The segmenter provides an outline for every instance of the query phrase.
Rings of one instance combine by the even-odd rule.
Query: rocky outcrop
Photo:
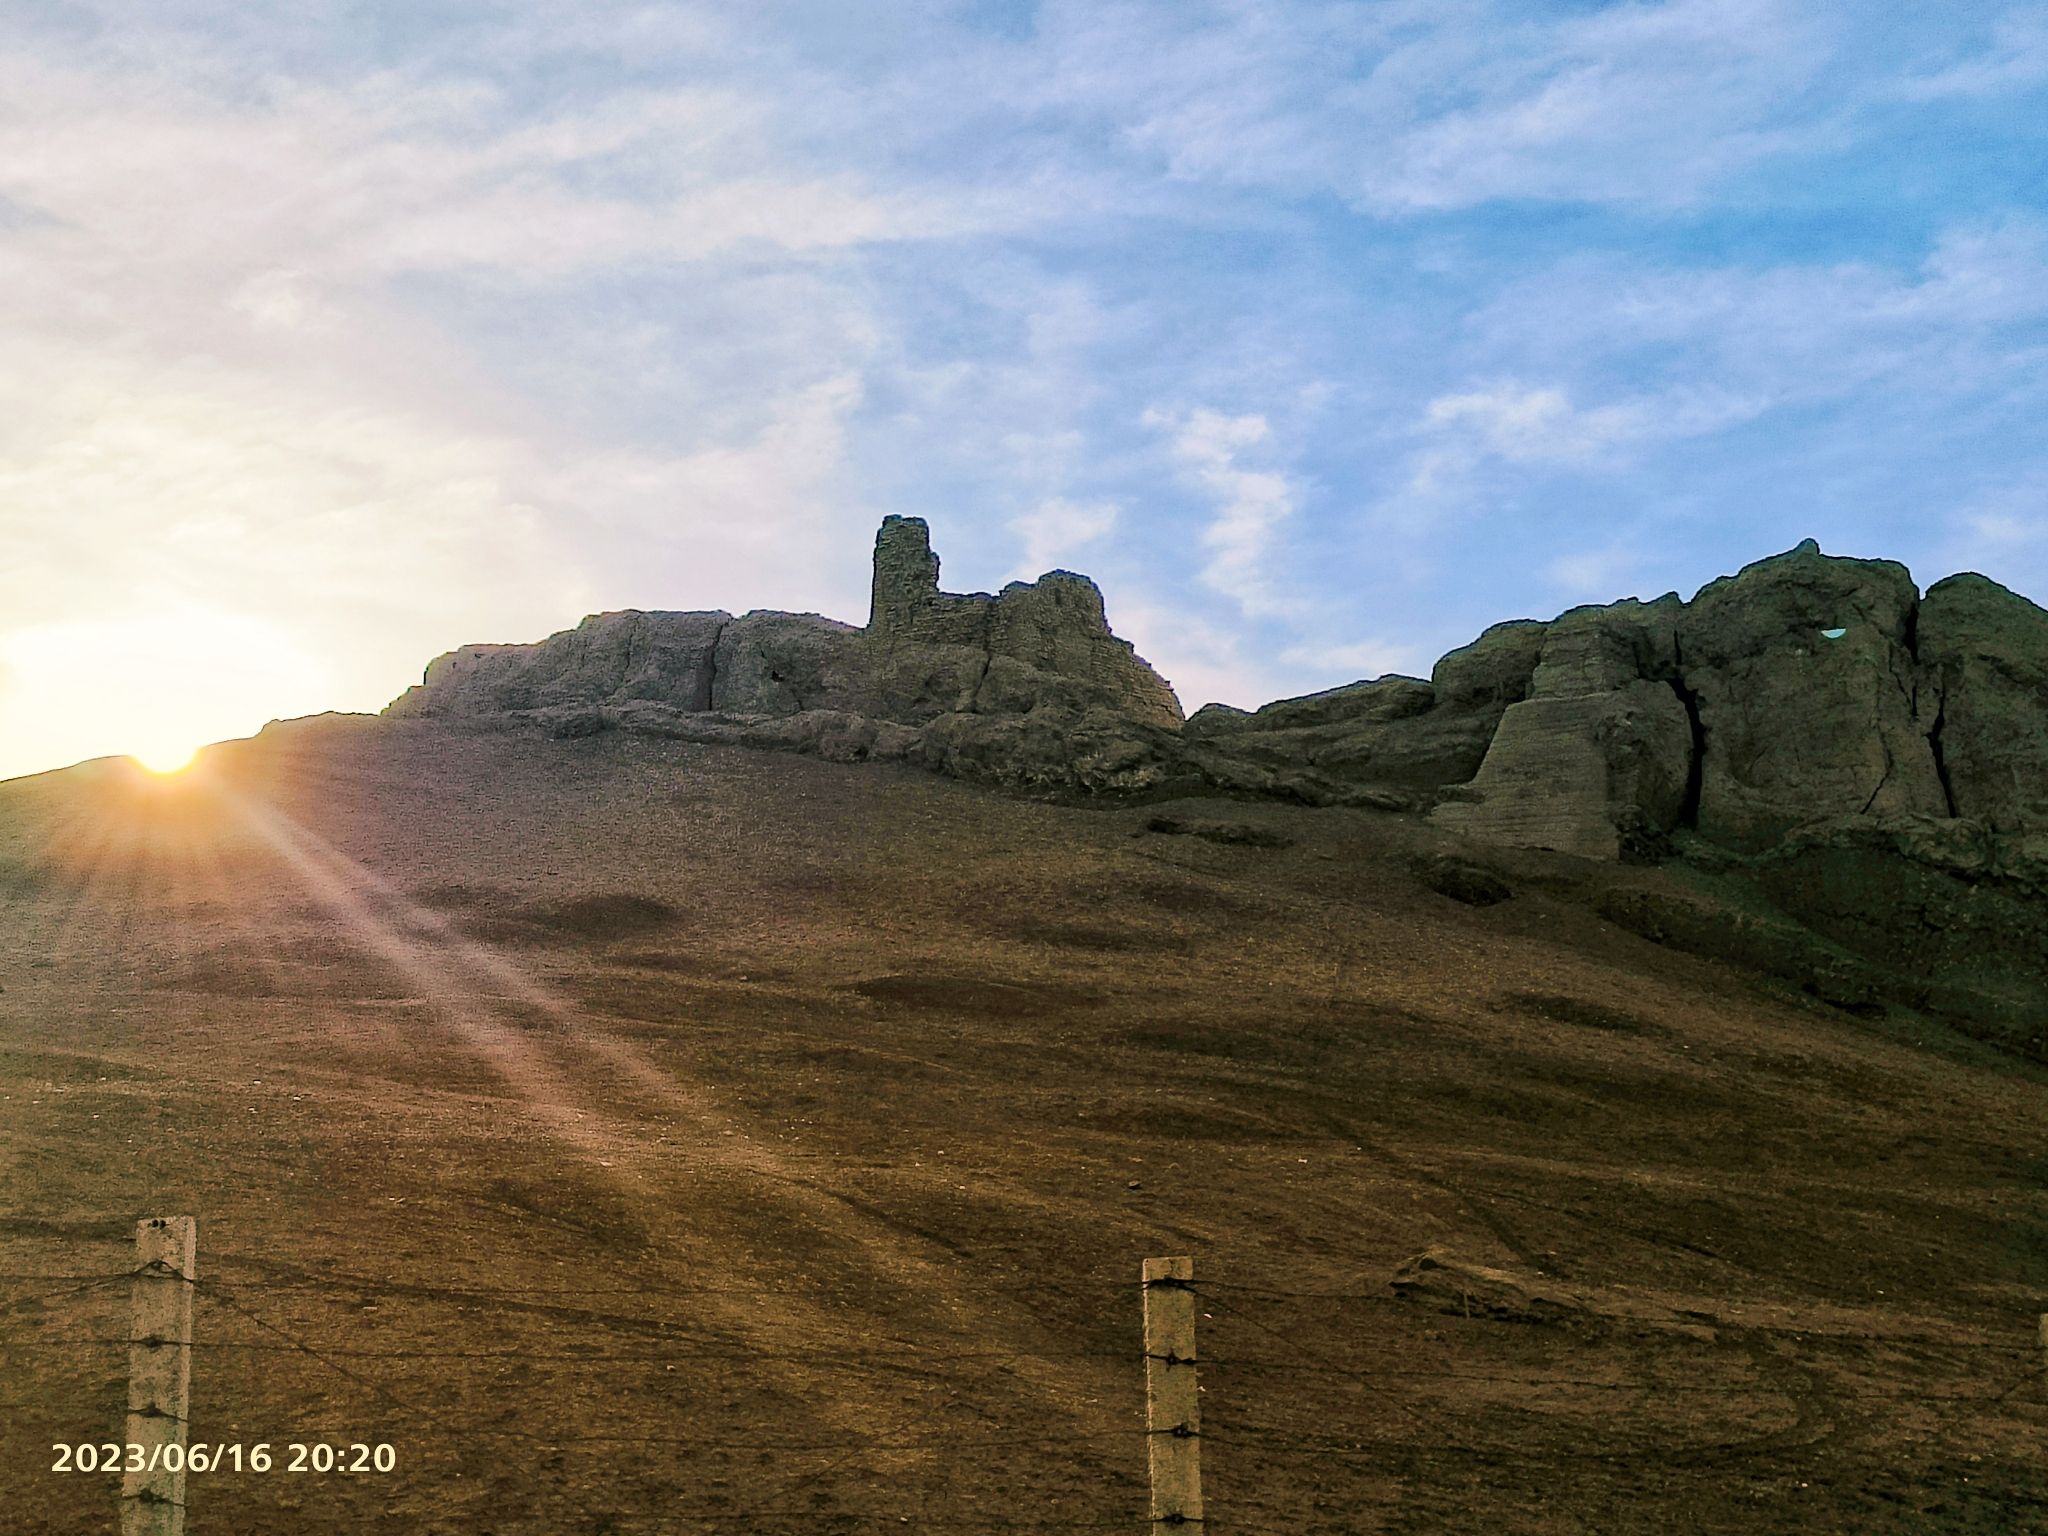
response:
[[[1161,783],[1174,773],[1181,710],[1170,688],[1107,624],[1102,595],[1088,578],[1059,570],[993,595],[942,593],[925,523],[891,516],[876,540],[870,621],[864,629],[808,613],[636,612],[600,614],[536,644],[468,646],[433,661],[422,682],[388,707],[392,716],[438,718],[521,717],[564,737],[619,727],[692,739],[789,748],[847,760],[888,757],[1032,789],[1132,790]]]
[[[1171,688],[1108,627],[1101,593],[1088,578],[1059,570],[995,593],[947,593],[922,520],[888,517],[876,535],[869,621],[861,628],[806,613],[604,613],[537,644],[470,646],[438,659],[388,713],[438,717],[526,716],[563,735],[617,727],[793,748],[851,760],[883,756],[1022,788],[1133,791],[1175,785],[1331,804],[1426,810],[1443,826],[1486,841],[1605,859],[1662,851],[1680,831],[1745,855],[1780,847],[1796,830],[1846,817],[1968,819],[2003,843],[2048,834],[2048,614],[1980,575],[1938,582],[1923,602],[1902,565],[1824,555],[1812,541],[1705,586],[1689,603],[1672,594],[1498,624],[1437,662],[1429,679],[1388,676],[1246,710],[1211,704],[1184,722]]]
[[[1999,833],[2048,833],[2048,612],[1984,576],[1969,573],[1949,577],[1930,587],[1919,609],[1917,649],[1922,679],[1921,718],[1944,780],[1949,814],[1980,820]]]
[[[1801,823],[1842,814],[1945,814],[1948,806],[1917,706],[1919,675],[1913,649],[1919,595],[1908,571],[1897,563],[1828,557],[1810,539],[1786,554],[1758,562],[1703,588],[1680,616],[1677,639],[1684,682],[1696,699],[1704,737],[1697,822],[1703,837],[1746,852],[1765,849]]]
[[[723,713],[779,716],[814,710],[857,711],[869,691],[860,629],[815,615],[757,611],[727,622],[718,633],[712,664],[713,678],[709,708]],[[663,701],[685,709],[691,705],[673,699]]]
[[[1512,620],[1489,629],[1476,641],[1440,659],[1430,681],[1392,676],[1274,703],[1251,712],[1210,704],[1188,720],[1184,730],[1189,762],[1213,783],[1241,791],[1284,795],[1314,803],[1357,803],[1414,807],[1428,805],[1444,787],[1468,782],[1478,771],[1505,711],[1527,695],[1548,624]]]
[[[1667,597],[1571,611],[1544,633],[1527,700],[1508,708],[1471,783],[1442,790],[1437,820],[1488,840],[1612,858],[1684,827],[1719,846],[1751,854],[1774,848],[1795,828],[1840,816],[1980,816],[2018,828],[2038,822],[2048,799],[2022,765],[2048,761],[2048,615],[1977,576],[1937,584],[1924,611],[1910,574],[1897,563],[1826,556],[1811,540],[1704,587],[1689,604]]]
[[[2048,1061],[2048,1006],[2042,988],[2048,957],[2048,835],[2000,833],[1978,819],[1894,813],[1831,817],[1797,828],[1751,866],[1761,891],[1784,912],[1857,959],[1886,983],[1879,995],[1946,1018],[1976,1037]]]
[[[1684,708],[1669,684],[1639,681],[1609,691],[1526,701],[1508,709],[1479,772],[1467,790],[1450,790],[1433,815],[1438,823],[1507,846],[1544,848],[1590,858],[1615,859],[1627,851],[1650,850],[1678,823],[1690,774],[1691,726]]]
[[[1680,602],[1673,593],[1648,605],[1636,601],[1571,610],[1544,630],[1529,682],[1530,697],[1507,707],[1471,784],[1446,791],[1434,817],[1443,825],[1508,846],[1539,847],[1603,860],[1653,846],[1685,816],[1692,777],[1693,735],[1691,715],[1674,683],[1677,673],[1675,630]]]
[[[931,664],[928,652],[965,651],[980,656],[985,674],[976,682],[984,697],[970,697],[955,707],[966,712],[1014,715],[1047,705],[1067,709],[1101,708],[1142,724],[1176,730],[1182,722],[1181,705],[1163,679],[1108,627],[1101,592],[1088,577],[1056,569],[1033,583],[1013,582],[996,595],[943,593],[938,586],[940,564],[930,547],[927,525],[920,518],[886,517],[875,543],[870,621],[866,633],[875,670],[883,675],[908,663],[913,673]]]
[[[577,627],[536,644],[466,646],[430,662],[421,685],[408,691],[386,712],[395,715],[473,716],[553,707],[597,700],[653,699],[687,709],[711,708],[714,647],[731,617],[724,613],[647,613],[628,611],[587,616]]]

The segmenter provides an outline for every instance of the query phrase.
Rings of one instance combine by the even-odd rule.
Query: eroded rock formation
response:
[[[565,736],[620,726],[698,739],[795,748],[847,759],[886,757],[1025,788],[1132,791],[1178,785],[1309,801],[1428,811],[1440,824],[1482,840],[1606,859],[1657,849],[1677,831],[1745,855],[1779,848],[1794,831],[1860,818],[1966,818],[2006,845],[2048,834],[2048,612],[1979,575],[1949,577],[1922,598],[1899,564],[1825,555],[1812,540],[1705,586],[1689,603],[1672,594],[1498,624],[1437,663],[1429,680],[1386,676],[1247,711],[1210,704],[1184,723],[1172,689],[1108,627],[1101,593],[1088,578],[1060,570],[992,595],[947,593],[922,520],[888,517],[876,537],[870,620],[861,628],[806,613],[610,612],[535,644],[471,646],[437,659],[389,712],[400,716],[529,718]]]
[[[1944,772],[1947,814],[1979,819],[2000,833],[2048,833],[2048,612],[1980,574],[1951,575],[1930,588],[1920,606],[1916,646],[1922,674],[1920,718]]]
[[[1949,577],[1921,600],[1909,572],[1897,563],[1826,556],[1812,540],[1707,585],[1688,603],[1667,597],[1571,611],[1544,630],[1526,700],[1507,709],[1469,783],[1442,785],[1434,815],[1442,823],[1496,842],[1611,857],[1683,828],[1735,852],[1760,853],[1779,846],[1793,830],[1848,817],[1976,817],[1997,832],[2048,826],[2048,613],[1980,576]]]
[[[1491,841],[1552,849],[1597,858],[1615,858],[1632,847],[1648,846],[1683,820],[1693,779],[1694,732],[1691,717],[1678,687],[1674,634],[1678,605],[1675,593],[1648,605],[1636,602],[1570,611],[1548,627],[1531,676],[1528,697],[1507,707],[1470,784],[1446,789],[1435,815],[1440,822]]]
[[[1511,620],[1491,627],[1476,641],[1440,659],[1430,681],[1393,676],[1265,705],[1253,713],[1212,704],[1197,712],[1184,727],[1189,760],[1208,780],[1227,788],[1326,803],[1355,803],[1407,808],[1427,806],[1444,787],[1467,782],[1478,771],[1505,710],[1527,696],[1548,624]]]
[[[1944,813],[1945,801],[1931,747],[1918,715],[1919,671],[1913,648],[1919,594],[1906,568],[1895,563],[1827,557],[1811,539],[1790,553],[1759,562],[1703,588],[1680,616],[1678,641],[1685,682],[1696,697],[1705,736],[1698,823],[1704,837],[1748,852],[1770,847],[1794,826],[1835,814]]]
[[[920,519],[890,517],[876,537],[870,622],[863,629],[814,614],[632,611],[591,616],[576,627],[531,644],[468,646],[442,657],[387,712],[393,716],[442,718],[523,717],[565,736],[621,727],[678,737],[813,751],[835,759],[897,758],[1021,787],[1132,791],[1162,781],[1170,771],[1182,713],[1171,688],[1108,627],[1100,591],[1086,577],[1059,570],[993,595],[943,593],[926,526]]]

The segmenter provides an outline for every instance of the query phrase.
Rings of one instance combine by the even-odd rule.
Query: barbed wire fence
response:
[[[223,1279],[202,1274],[188,1282],[202,1323],[187,1345],[211,1397],[233,1382],[269,1383],[285,1361],[326,1379],[321,1404],[346,1404],[347,1417],[277,1425],[264,1441],[418,1444],[424,1430],[443,1446],[498,1447],[496,1495],[519,1498],[518,1467],[540,1474],[578,1451],[601,1458],[633,1453],[689,1462],[694,1501],[641,1512],[605,1507],[591,1477],[550,1476],[532,1498],[592,1532],[760,1531],[773,1521],[822,1521],[825,1527],[950,1527],[974,1513],[992,1529],[1055,1532],[1186,1524],[1213,1531],[1303,1531],[1300,1514],[1251,1495],[1253,1479],[1218,1480],[1204,1516],[1166,1520],[1147,1512],[1147,1441],[1162,1429],[1144,1420],[1143,1371],[1160,1358],[1139,1335],[1133,1281],[1049,1280],[1043,1288],[1094,1337],[1125,1335],[1128,1345],[1082,1342],[1061,1348],[959,1347],[870,1338],[845,1346],[673,1334],[674,1318],[579,1312],[591,1303],[787,1296],[786,1289],[713,1285],[437,1287],[345,1274]],[[1314,1462],[1327,1469],[1401,1469],[1420,1457],[1490,1464],[1537,1462],[1705,1464],[1797,1452],[1809,1425],[1802,1406],[1791,1425],[1699,1438],[1566,1445],[1384,1432],[1388,1413],[1347,1415],[1349,1402],[1380,1406],[1403,1386],[1603,1395],[1689,1404],[1786,1403],[1802,1393],[1786,1380],[1638,1380],[1549,1368],[1472,1370],[1450,1362],[1347,1361],[1295,1319],[1305,1307],[1325,1335],[1362,1311],[1412,1322],[1431,1313],[1382,1289],[1304,1288],[1205,1278],[1185,1281],[1199,1308],[1201,1345],[1174,1359],[1201,1377],[1199,1445],[1217,1449],[1217,1471]],[[401,1374],[414,1364],[444,1374],[468,1366],[514,1369],[548,1379],[539,1399],[576,1413],[625,1389],[631,1371],[686,1369],[692,1362],[722,1370],[774,1366],[825,1398],[834,1379],[891,1376],[955,1381],[976,1366],[1000,1375],[1021,1364],[1097,1369],[1116,1382],[1123,1401],[1091,1416],[1101,1427],[1051,1431],[1043,1422],[889,1429],[822,1436],[608,1429],[601,1413],[572,1429],[541,1422],[512,1403],[494,1417],[444,1406]],[[139,1342],[129,1294],[144,1267],[133,1264],[0,1272],[0,1413],[80,1444],[116,1442],[122,1354]],[[1785,1367],[1800,1367],[1799,1349],[1912,1351],[1953,1363],[1979,1385],[1924,1389],[1880,1371],[1878,1379],[1809,1389],[1814,1395],[1873,1407],[2048,1399],[2048,1314],[2005,1338],[1963,1337],[1758,1323],[1725,1324],[1734,1332],[1794,1346]],[[380,1344],[310,1337],[296,1310],[363,1295],[421,1306],[569,1308],[580,1347]],[[1001,1517],[961,1507],[957,1489],[917,1489],[915,1504],[863,1505],[892,1493],[881,1466],[893,1456],[947,1457],[992,1472],[972,1494],[1001,1493]],[[217,1407],[194,1424],[193,1445],[240,1443],[247,1410]],[[1005,1455],[1063,1471],[1059,1488],[1022,1486]],[[195,1503],[236,1500],[234,1486],[195,1477]],[[1075,1496],[1076,1464],[1084,1462],[1094,1493]],[[652,1331],[654,1342],[618,1348],[619,1334]],[[716,1458],[754,1458],[751,1467],[705,1465]]]

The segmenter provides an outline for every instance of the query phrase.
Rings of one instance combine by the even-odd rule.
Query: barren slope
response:
[[[572,742],[369,720],[284,728],[165,782],[108,762],[0,787],[0,1404],[0,1508],[23,1534],[107,1528],[114,1482],[49,1473],[51,1442],[119,1436],[124,1372],[122,1268],[138,1215],[193,1213],[201,1225],[195,1441],[389,1441],[400,1463],[388,1477],[215,1473],[190,1480],[193,1536],[319,1529],[400,1533],[1144,1529],[1138,1260],[1189,1252],[1203,1286],[1205,1460],[1212,1532],[2020,1531],[2048,1523],[2048,1416],[2034,1323],[2048,1293],[2048,1100],[2042,1071],[1894,1015],[1858,1019],[1624,933],[1591,913],[1592,867],[1537,854],[1500,863],[1514,898],[1475,908],[1416,878],[1413,857],[1453,843],[1398,816],[1212,801],[1088,810],[1015,801],[914,772],[607,735]],[[1447,1262],[1501,1271],[1397,1298],[1388,1278],[1429,1246]]]

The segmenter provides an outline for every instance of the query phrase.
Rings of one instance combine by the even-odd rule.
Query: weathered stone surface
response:
[[[1425,802],[1444,787],[1468,782],[1479,768],[1504,709],[1525,696],[1548,625],[1531,621],[1513,621],[1491,627],[1476,641],[1440,659],[1429,681],[1393,676],[1270,704],[1244,718],[1206,712],[1188,735],[1209,747],[1209,759],[1266,769],[1306,799],[1340,800],[1346,791],[1400,792],[1412,802]],[[1289,775],[1305,768],[1314,776],[1305,782]]]
[[[1402,804],[1415,804],[1444,786],[1469,780],[1482,760],[1500,713],[1493,686],[1474,686],[1454,702],[1442,703],[1437,688],[1418,679],[1392,676],[1269,704],[1254,713],[1209,705],[1189,720],[1183,732],[1191,764],[1222,787],[1285,795],[1314,803],[1358,803],[1358,794],[1399,795]]]
[[[1932,700],[1923,697],[1921,713],[1944,768],[1953,814],[1980,819],[1999,832],[2048,831],[2048,612],[1984,576],[1969,572],[1944,579],[1929,589],[1919,609],[1917,652]]]
[[[1529,695],[1531,681],[1550,627],[1546,621],[1514,620],[1491,625],[1478,639],[1441,657],[1433,669],[1431,680],[1438,705],[1492,706],[1496,713]]]
[[[1534,698],[1563,698],[1618,689],[1641,680],[1671,680],[1679,677],[1676,637],[1677,621],[1684,606],[1674,591],[1647,604],[1633,598],[1609,605],[1575,607],[1552,622],[1542,637],[1528,692]]]
[[[1185,734],[1194,739],[1219,739],[1243,732],[1264,732],[1361,723],[1379,724],[1425,713],[1436,700],[1433,686],[1418,679],[1391,675],[1374,680],[1357,682],[1310,695],[1268,703],[1254,713],[1218,704],[1207,705],[1186,721]]]
[[[1917,670],[1911,649],[1918,594],[1909,573],[1897,563],[1828,557],[1810,540],[1790,552],[1755,563],[1702,589],[1678,618],[1677,639],[1684,684],[1696,698],[1704,739],[1697,826],[1704,836],[1740,850],[1761,850],[1804,821],[1851,812],[1942,814],[1948,809],[1931,750],[1916,713]]]
[[[1437,823],[1502,845],[1548,849],[1589,858],[1612,859],[1675,828],[1684,804],[1692,756],[1691,723],[1683,704],[1667,682],[1636,681],[1607,691],[1529,699],[1508,707],[1466,798],[1447,799],[1431,813]]]
[[[804,751],[838,759],[911,758],[949,771],[1034,789],[1143,788],[1171,777],[1182,712],[1170,688],[1107,627],[1100,591],[1085,577],[1059,571],[995,594],[942,594],[925,524],[919,519],[890,518],[876,539],[872,620],[864,630],[812,614],[628,613],[600,615],[534,645],[467,647],[433,662],[424,681],[390,706],[391,715],[524,718],[561,738],[619,728]]]
[[[1022,715],[959,713],[942,716],[924,728],[911,760],[955,776],[1037,791],[1135,792],[1161,787],[1174,777],[1177,759],[1175,734],[1099,707],[1078,715],[1056,710],[1041,710]]]
[[[921,518],[887,517],[877,537],[868,637],[878,669],[898,665],[905,654],[925,647],[960,648],[978,653],[984,664],[1006,659],[1063,684],[1069,701],[1086,692],[1086,707],[1101,706],[1154,726],[1177,729],[1183,717],[1179,702],[1165,682],[1123,641],[1110,632],[1100,591],[1087,577],[1064,571],[1052,571],[1033,583],[1012,583],[999,594],[951,594],[938,591],[939,561],[930,548],[927,526]],[[1007,687],[1013,705],[1024,693],[1013,669]]]
[[[1831,859],[1881,852],[1957,879],[2048,884],[2048,613],[1978,575],[1939,582],[1923,604],[1902,566],[1824,556],[1811,541],[1707,586],[1688,605],[1671,594],[1496,625],[1438,662],[1430,680],[1385,676],[1246,711],[1213,704],[1183,723],[1173,692],[1107,625],[1100,591],[1086,578],[1059,570],[994,594],[945,594],[923,521],[891,517],[877,534],[870,622],[864,630],[807,613],[603,613],[535,645],[469,646],[438,659],[388,713],[537,724],[564,738],[622,728],[812,752],[845,760],[896,758],[1024,789],[1134,791],[1197,786],[1308,803],[1431,811],[1439,824],[1491,842],[1606,858],[1668,848],[1667,834],[1690,826],[1698,852],[1821,847],[1786,838],[1806,826],[1852,842],[1825,847]]]
[[[1351,730],[1317,751],[1316,767],[1342,781],[1428,791],[1467,781],[1477,772],[1500,715],[1491,706],[1475,711],[1448,705],[1420,715]]]
[[[2048,1001],[2040,982],[2048,972],[2048,926],[2041,906],[2048,887],[2038,838],[1999,834],[1977,819],[1896,814],[1840,816],[1800,827],[1755,864],[1764,891],[1788,914],[1894,980],[1882,990],[1892,997],[1952,1018],[1970,1032],[2005,1047],[2048,1060]]]
[[[872,566],[869,632],[879,638],[902,638],[941,644],[942,637],[927,627],[939,592],[940,562],[930,546],[928,527],[922,519],[886,515],[877,534]]]
[[[523,718],[558,738],[578,738],[619,730],[688,741],[800,752],[834,761],[901,761],[911,756],[921,735],[916,728],[839,710],[815,709],[787,715],[763,715],[684,710],[651,701],[631,700],[614,705],[562,706],[527,713]]]
[[[468,645],[429,664],[422,684],[406,692],[386,712],[396,716],[468,716],[550,707],[561,704],[644,698],[691,710],[709,707],[714,650],[731,615],[721,612],[644,612],[631,610],[590,616],[574,628],[526,645]]]
[[[864,680],[859,629],[814,614],[753,612],[725,624],[717,644],[709,709],[733,714],[791,714],[812,709],[853,709],[861,702]]]
[[[861,685],[849,695],[848,706],[884,719],[908,723],[924,723],[945,714],[989,707],[980,701],[990,662],[985,651],[962,646],[883,646],[868,638],[863,641],[860,658]]]
[[[1670,680],[1677,676],[1676,624],[1682,605],[1673,593],[1648,605],[1635,600],[1571,610],[1542,630],[1503,636],[1493,654],[1514,657],[1514,672],[1505,672],[1503,686],[1513,687],[1524,657],[1511,646],[1538,645],[1526,685],[1530,696],[1506,707],[1471,783],[1447,791],[1431,815],[1439,824],[1506,846],[1541,848],[1606,860],[1653,845],[1677,825],[1686,808],[1694,752],[1692,719]]]

